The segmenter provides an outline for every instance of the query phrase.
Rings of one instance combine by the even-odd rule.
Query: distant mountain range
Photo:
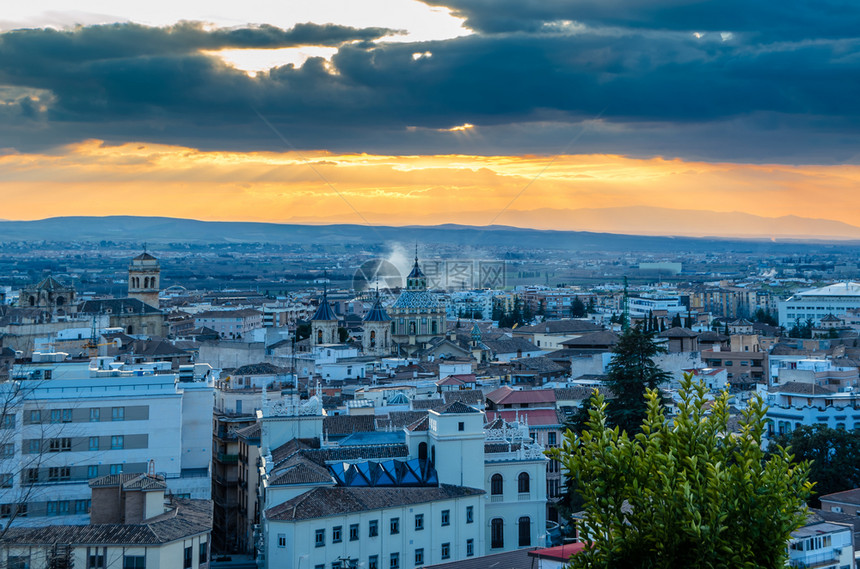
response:
[[[824,245],[820,240],[799,238],[794,234],[756,234],[755,238],[723,237],[706,238],[632,235],[578,231],[541,230],[497,225],[482,227],[451,224],[431,226],[371,226],[350,224],[310,225],[242,222],[215,222],[159,217],[109,216],[105,217],[62,217],[31,221],[0,221],[0,243],[11,241],[104,241],[159,244],[174,243],[250,243],[342,245],[347,244],[369,245],[399,243],[445,244],[460,247],[504,247],[512,250],[547,249],[594,251],[687,251],[691,252],[741,250],[784,252]],[[797,227],[841,228],[843,232],[834,238],[832,231],[828,240],[842,240],[829,246],[848,245],[857,246],[856,242],[846,242],[848,225],[824,220],[804,220],[797,217]],[[678,226],[691,227],[690,217],[701,212],[681,212],[676,215]],[[788,224],[791,218],[778,218],[780,224]],[[665,211],[655,207],[654,216]],[[618,214],[629,208],[614,208]],[[638,226],[631,220],[631,232]],[[857,233],[860,240],[860,228],[853,228]],[[748,216],[756,220],[767,219]]]
[[[815,239],[833,240],[860,239],[860,227],[837,221],[794,216],[766,217],[738,212],[721,212],[640,206],[568,209],[543,208],[525,211],[507,210],[492,222],[496,224],[522,228],[661,236],[722,237],[737,238]],[[490,222],[495,212],[448,212],[444,215],[449,223],[480,226]],[[354,223],[359,220],[354,213],[323,221],[315,218],[297,217],[290,219],[290,223]],[[410,215],[410,225],[437,225],[432,221],[439,218],[438,214]],[[375,224],[391,224],[391,214],[363,213],[364,219]]]

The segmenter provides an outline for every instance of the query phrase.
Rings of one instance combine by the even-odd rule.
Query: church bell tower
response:
[[[160,265],[155,257],[145,251],[133,259],[129,267],[128,288],[128,297],[137,299],[155,308],[159,308],[160,272]]]

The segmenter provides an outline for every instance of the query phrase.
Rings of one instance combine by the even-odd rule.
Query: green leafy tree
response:
[[[772,454],[782,447],[790,447],[796,463],[811,462],[809,477],[814,484],[815,496],[810,499],[810,506],[820,507],[820,496],[860,487],[860,430],[850,431],[835,429],[822,425],[802,426],[787,434],[775,436],[768,452]]]
[[[579,297],[575,297],[571,305],[570,310],[570,314],[572,318],[584,318],[587,314],[587,309],[585,305]]]
[[[682,327],[682,322],[681,318],[679,314],[675,314],[671,321],[671,327]]]
[[[774,316],[762,308],[758,308],[755,312],[753,316],[754,321],[767,324],[773,326],[778,326],[778,322]]]
[[[338,335],[339,343],[344,343],[348,340],[349,336],[349,332],[347,328],[342,327],[338,327],[337,331]]]
[[[602,395],[596,395],[585,430],[580,436],[568,431],[560,447],[547,452],[562,463],[566,476],[573,477],[584,502],[584,511],[579,524],[580,537],[592,546],[571,558],[571,568],[688,568],[777,569],[786,566],[786,544],[791,532],[805,523],[805,500],[810,492],[807,463],[793,464],[791,455],[781,447],[767,458],[762,448],[766,408],[760,397],[754,397],[740,419],[740,432],[734,435],[729,429],[729,396],[724,392],[706,412],[707,388],[686,375],[683,381],[677,415],[670,419],[665,416],[657,390],[648,390],[646,397],[647,415],[638,434],[631,439],[624,430],[608,426],[607,405]]]
[[[654,342],[654,334],[635,327],[624,331],[614,348],[612,358],[607,368],[606,386],[613,396],[608,405],[607,416],[610,425],[619,427],[632,435],[636,433],[645,417],[647,411],[644,397],[647,389],[657,389],[661,384],[670,380],[671,376],[655,363],[654,358],[665,350]]]
[[[309,338],[312,332],[312,327],[310,323],[299,323],[296,329],[295,336],[296,342],[304,339]]]

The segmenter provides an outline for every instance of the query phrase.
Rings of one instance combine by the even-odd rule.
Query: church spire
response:
[[[419,265],[418,259],[417,244],[416,245],[416,249],[414,263],[412,270],[407,278],[407,290],[417,291],[418,290],[427,290],[427,285],[426,278]]]

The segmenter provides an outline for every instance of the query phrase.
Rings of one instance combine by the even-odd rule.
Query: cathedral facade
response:
[[[406,287],[389,310],[391,319],[392,339],[401,355],[413,356],[426,347],[435,339],[444,337],[446,330],[446,313],[444,304],[440,302],[436,295],[427,289],[427,278],[419,267],[417,253],[413,267],[407,278]]]

